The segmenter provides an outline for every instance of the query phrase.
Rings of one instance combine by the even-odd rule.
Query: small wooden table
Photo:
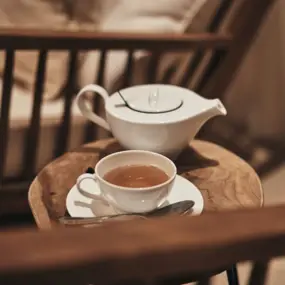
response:
[[[197,186],[202,193],[204,200],[204,211],[217,211],[253,207],[261,207],[263,204],[263,193],[260,180],[254,170],[244,161],[232,153],[219,146],[209,142],[194,140],[183,152],[179,157],[176,162],[179,174],[188,179]],[[106,155],[122,149],[115,139],[108,139],[98,141],[84,145],[76,150],[69,152],[47,165],[34,180],[29,190],[29,202],[37,224],[40,229],[49,229],[57,224],[57,219],[65,214],[66,210],[65,202],[68,192],[75,183],[78,176],[83,173],[90,166],[94,167],[98,160]]]

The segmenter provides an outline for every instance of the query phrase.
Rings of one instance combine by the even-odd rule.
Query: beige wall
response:
[[[254,136],[268,136],[282,138],[285,140],[285,0],[278,0],[266,17],[255,41],[247,55],[236,78],[228,91],[227,97],[228,107],[231,114],[237,121],[246,123],[249,127],[250,134]]]

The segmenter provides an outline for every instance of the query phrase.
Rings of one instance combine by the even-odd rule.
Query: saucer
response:
[[[108,202],[102,199],[94,199],[90,197],[86,197],[79,192],[76,185],[74,185],[69,192],[66,199],[66,206],[67,210],[71,217],[92,217],[110,215],[121,213],[119,211],[108,204]],[[177,175],[172,189],[166,201],[160,206],[163,206],[185,200],[191,200],[195,203],[192,210],[192,215],[198,215],[202,212],[204,205],[203,197],[201,193],[194,184],[189,181],[181,176]],[[101,192],[96,182],[90,179],[86,179],[81,186],[87,190],[91,194],[93,190],[95,195]]]

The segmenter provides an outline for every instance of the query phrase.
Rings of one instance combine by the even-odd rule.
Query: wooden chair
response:
[[[2,96],[0,135],[0,187],[1,191],[0,208],[0,214],[15,213],[22,213],[28,210],[26,195],[28,187],[36,172],[35,167],[39,142],[43,88],[48,53],[53,50],[69,51],[69,69],[64,91],[65,98],[64,113],[57,135],[54,139],[57,146],[53,153],[55,158],[66,151],[71,127],[71,111],[72,95],[75,89],[76,67],[76,60],[80,50],[101,50],[100,68],[96,82],[102,86],[104,77],[105,61],[107,50],[128,50],[128,62],[125,72],[125,86],[129,85],[132,72],[133,55],[136,50],[146,50],[152,54],[148,76],[148,82],[156,82],[156,67],[162,54],[169,52],[179,51],[184,52],[195,51],[195,55],[189,63],[188,69],[181,81],[180,85],[186,86],[199,68],[200,72],[199,83],[192,88],[204,96],[209,98],[218,94],[222,97],[240,63],[241,59],[247,50],[266,12],[274,1],[270,0],[262,0],[240,1],[228,25],[227,34],[219,32],[224,20],[236,1],[228,0],[221,0],[220,6],[209,22],[208,31],[203,34],[176,35],[136,34],[125,34],[81,32],[74,32],[27,30],[9,30],[1,29],[0,34],[0,49],[5,51],[6,57]],[[27,133],[24,149],[24,158],[22,163],[26,166],[23,172],[17,179],[4,176],[4,168],[7,151],[9,123],[9,112],[11,101],[11,92],[13,85],[13,67],[15,59],[15,52],[21,50],[38,50],[38,60],[37,71],[35,75],[34,98],[30,123]],[[238,140],[228,142],[215,130],[215,136],[208,130],[202,136],[222,144],[248,160],[250,159],[254,144],[249,149],[239,148]],[[201,68],[205,53],[208,49],[212,51],[208,64],[201,72]],[[86,141],[95,139],[97,134],[91,135],[90,129],[86,128]],[[95,98],[94,107],[96,111],[100,105],[99,98]],[[166,77],[166,82],[170,78]]]
[[[30,230],[22,230],[10,232],[1,232],[0,237],[0,278],[1,284],[11,285],[26,284],[34,285],[39,284],[169,284],[182,284],[191,280],[198,278],[198,284],[210,284],[210,276],[221,268],[225,268],[237,262],[251,261],[253,265],[248,284],[261,285],[266,283],[267,272],[271,259],[285,255],[285,225],[282,218],[285,214],[285,207],[278,207],[253,210],[227,212],[215,214],[207,214],[197,217],[162,218],[157,220],[135,221],[107,223],[101,226],[87,229],[78,228],[41,232]]]

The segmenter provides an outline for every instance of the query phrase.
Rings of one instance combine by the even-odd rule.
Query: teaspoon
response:
[[[82,225],[86,225],[99,224],[107,221],[135,219],[135,218],[144,219],[169,215],[185,215],[189,213],[193,207],[195,203],[190,200],[182,201],[168,205],[164,207],[155,209],[155,210],[149,212],[136,214],[134,213],[116,214],[118,215],[101,216],[89,218],[75,217],[63,217],[59,218],[59,223],[70,226]]]

